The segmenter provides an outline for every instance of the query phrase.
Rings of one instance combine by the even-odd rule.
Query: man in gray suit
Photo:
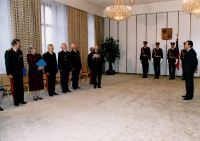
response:
[[[183,67],[185,80],[186,88],[186,95],[182,96],[183,98],[184,96],[184,100],[191,100],[193,98],[194,90],[194,82],[193,77],[194,73],[197,69],[198,61],[196,56],[197,56],[196,52],[195,51],[192,47],[193,47],[193,42],[189,40],[185,43],[185,44],[184,48],[188,51],[187,52],[185,56],[185,59]]]

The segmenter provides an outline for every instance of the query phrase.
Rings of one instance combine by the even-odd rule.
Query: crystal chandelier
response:
[[[200,0],[183,0],[183,2],[182,6],[183,12],[184,12],[188,14],[192,14],[199,18],[200,16]]]
[[[111,6],[107,7],[106,12],[106,14],[110,19],[115,20],[119,22],[120,21],[125,20],[131,17],[132,13],[131,8],[130,6],[127,6],[123,4],[123,0],[115,0],[114,2],[114,6]],[[129,1],[133,1],[135,0],[131,0]]]

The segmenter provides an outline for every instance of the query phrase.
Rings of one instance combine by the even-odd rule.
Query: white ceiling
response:
[[[114,4],[114,0],[84,0],[92,4],[104,9],[109,6]],[[145,4],[158,2],[169,1],[174,1],[172,0],[137,0],[135,4],[138,4],[136,5],[141,4]],[[127,0],[125,0],[124,3],[125,4],[129,1]]]

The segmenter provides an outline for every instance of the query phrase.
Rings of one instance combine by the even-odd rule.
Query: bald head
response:
[[[63,50],[67,50],[67,45],[64,43],[61,44],[61,49]]]
[[[95,44],[94,48],[96,52],[100,49],[99,48],[98,44]]]

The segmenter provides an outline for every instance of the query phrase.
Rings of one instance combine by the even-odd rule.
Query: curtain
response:
[[[0,39],[1,39],[0,44],[0,50],[1,48],[0,57],[0,74],[5,74],[6,72],[5,66],[5,62],[4,55],[6,50],[11,47],[12,34],[11,31],[10,14],[10,4],[9,0],[0,0],[0,32],[1,30]]]
[[[53,44],[54,46],[54,52],[57,54],[61,49],[60,47],[61,43],[68,43],[68,27],[67,16],[68,16],[67,12],[67,8],[69,8],[65,5],[57,2],[55,2],[52,0],[42,0],[42,6],[41,4],[42,14],[42,49],[43,53],[47,51],[47,45],[49,44]]]
[[[99,45],[100,46],[104,41],[104,18],[102,17],[100,17],[96,15],[94,17],[95,31],[95,43]]]
[[[42,47],[41,28],[41,4],[40,0],[10,0],[11,21],[12,29],[12,38],[19,38],[21,42],[21,49],[23,52],[24,63],[25,67],[28,67],[27,60],[28,49],[29,45],[33,44],[37,49],[37,53],[41,53]]]
[[[87,66],[88,47],[88,13],[78,9],[68,6],[68,37],[69,35],[68,41],[69,45],[73,44],[71,43],[76,43],[80,52],[82,64]],[[71,50],[71,46],[70,45],[70,50]]]

